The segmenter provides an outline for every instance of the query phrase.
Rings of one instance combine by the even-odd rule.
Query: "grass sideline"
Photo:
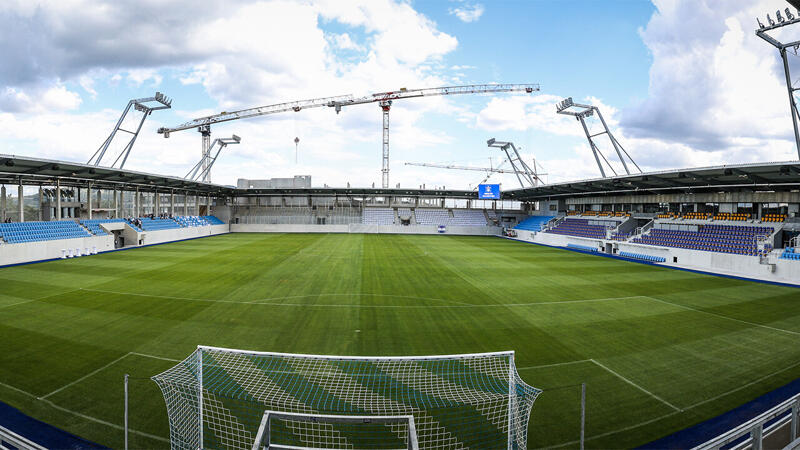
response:
[[[230,234],[123,252],[0,269],[0,400],[37,418],[104,445],[122,446],[122,374],[131,373],[131,448],[165,448],[168,433],[164,403],[156,386],[148,378],[188,355],[198,344],[297,353],[372,355],[422,355],[514,350],[520,374],[529,384],[546,390],[534,406],[529,435],[530,447],[577,447],[580,383],[588,383],[587,446],[599,448],[638,446],[719,414],[800,377],[799,289],[690,273],[488,237],[312,234]]]

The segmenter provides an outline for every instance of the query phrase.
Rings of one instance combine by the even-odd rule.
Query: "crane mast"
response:
[[[211,125],[223,122],[291,111],[298,112],[303,109],[326,106],[333,108],[339,113],[342,107],[377,102],[382,112],[382,188],[389,188],[389,113],[393,101],[412,98],[464,94],[490,94],[508,92],[521,92],[532,93],[540,90],[539,84],[479,84],[418,89],[410,89],[402,88],[396,91],[389,91],[358,97],[346,95],[303,100],[221,113],[192,120],[171,128],[163,127],[158,129],[158,133],[163,134],[166,139],[174,132],[188,129],[197,128],[202,137],[202,166],[206,177],[210,180],[210,170],[205,170],[211,162],[210,147]]]

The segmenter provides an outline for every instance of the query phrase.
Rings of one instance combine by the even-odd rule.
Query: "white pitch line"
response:
[[[55,409],[84,419],[120,430],[124,430],[124,427],[95,417],[91,416],[72,410],[57,405],[51,401],[38,397],[31,393],[7,384],[0,382],[0,386],[4,387],[29,397],[34,400],[40,401]],[[168,443],[169,440],[160,436],[153,435],[148,433],[129,428],[128,432],[135,434],[162,442]]]
[[[132,355],[156,359],[173,362],[179,362],[183,360],[164,357],[153,355],[136,352],[131,352],[128,354]]]
[[[671,302],[657,298],[648,296],[642,296],[645,298],[684,309],[706,314],[725,319],[763,328],[781,332],[788,333],[793,335],[800,336],[800,332],[793,331],[774,327],[731,317],[683,305]]]
[[[586,359],[582,360],[578,360],[542,365],[530,366],[522,367],[518,367],[517,370],[522,370],[535,369],[553,367],[560,366],[569,365],[588,362],[594,362],[590,359]]]
[[[32,299],[34,300],[30,300],[19,302],[9,304],[1,305],[0,304],[0,309],[6,308],[18,305],[30,303],[37,301],[36,299]]]
[[[260,305],[290,307],[325,308],[376,308],[399,309],[461,309],[484,308],[520,307],[547,305],[557,305],[579,303],[601,302],[642,298],[648,298],[644,296],[635,296],[602,298],[545,302],[516,303],[504,304],[468,304],[451,300],[435,298],[385,294],[316,294],[297,296],[278,297],[248,301],[243,301],[178,297],[125,292],[84,288],[79,289],[90,292],[157,298],[214,303],[222,303],[246,305]],[[426,300],[459,303],[455,305],[373,305],[351,304],[308,304],[269,302],[265,300],[275,300],[295,298],[328,297],[332,296],[365,296],[388,297]]]
[[[82,381],[113,365],[130,355],[132,353],[127,353],[122,356],[99,368],[69,383],[39,398],[41,401],[61,391]]]
[[[592,362],[634,387],[647,394],[666,405],[678,412],[681,412],[682,410],[655,394],[642,387],[625,377],[594,359],[591,359]]]

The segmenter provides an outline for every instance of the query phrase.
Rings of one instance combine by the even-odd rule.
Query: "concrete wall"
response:
[[[286,233],[357,233],[380,234],[439,234],[437,226],[414,225],[410,226],[352,224],[342,225],[262,224],[231,224],[231,232],[263,232]],[[457,235],[486,235],[490,236],[499,235],[503,229],[496,227],[449,226],[444,234]]]
[[[658,265],[668,266],[761,280],[800,285],[800,261],[783,260],[779,259],[780,250],[772,252],[769,257],[768,264],[760,264],[760,257],[674,248],[652,246],[618,241],[593,239],[545,233],[524,233],[518,229],[518,239],[552,246],[565,247],[570,243],[579,245],[603,248],[608,244],[618,251],[611,253],[616,255],[620,251],[624,251],[664,257],[667,261]],[[673,262],[676,257],[678,262]]]
[[[0,245],[0,266],[52,259],[61,258],[62,254],[62,249],[72,249],[74,254],[76,248],[80,248],[81,255],[85,252],[87,246],[90,250],[95,246],[98,253],[115,249],[114,248],[113,236],[95,236],[91,237],[34,242],[17,244],[4,244]]]
[[[17,244],[0,244],[0,266],[61,258],[63,249],[72,249],[74,254],[75,248],[79,248],[82,255],[87,247],[91,250],[95,246],[98,253],[114,250],[114,239],[112,235],[81,238],[45,241]],[[229,225],[217,225],[215,226],[190,227],[171,230],[166,230],[138,233],[140,238],[144,235],[144,245],[154,244],[207,236],[222,234],[229,232]],[[137,245],[126,245],[127,249]],[[126,244],[128,244],[129,239],[126,234]],[[130,243],[135,242],[135,238],[131,238]],[[123,233],[128,232],[127,228]]]

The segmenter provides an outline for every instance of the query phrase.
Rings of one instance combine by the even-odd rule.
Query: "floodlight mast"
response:
[[[146,118],[154,111],[171,108],[172,100],[160,92],[156,92],[154,97],[150,97],[130,100],[111,133],[87,162],[88,165],[99,166],[103,159],[111,143],[116,135],[117,131],[121,131],[131,135],[128,142],[114,161],[109,167],[114,168],[121,158],[120,168],[121,170],[124,166]],[[125,129],[121,127],[125,118],[130,111],[131,107],[142,113],[139,123],[135,131]],[[155,102],[157,106],[151,106]]]
[[[630,175],[631,173],[623,153],[632,164],[642,173],[641,169],[613,135],[609,129],[600,111],[596,106],[583,104],[574,103],[572,97],[563,100],[556,105],[556,110],[557,114],[568,115],[575,117],[581,124],[591,148],[602,177],[606,177],[605,169],[600,160],[601,157],[614,174],[617,175],[616,171],[600,150],[594,141],[595,137],[606,134],[611,142],[618,157],[621,162],[626,173]],[[591,134],[585,122],[585,117],[591,117],[595,113],[603,126],[603,131],[593,134]]]
[[[793,86],[788,60],[787,50],[791,47],[796,55],[800,46],[800,40],[787,43],[783,43],[766,33],[770,31],[800,22],[800,9],[797,10],[797,17],[787,8],[785,9],[786,19],[781,15],[780,10],[776,11],[777,24],[768,14],[767,19],[768,25],[766,26],[757,18],[759,28],[755,31],[756,35],[764,40],[778,49],[784,66],[784,72],[792,119],[794,135],[798,156],[800,160],[800,130],[798,126],[800,119],[795,92],[800,89]],[[800,1],[790,1],[788,2],[796,8],[800,8]]]
[[[235,134],[230,138],[219,138],[214,140],[209,146],[209,157],[210,155],[210,151],[220,144],[215,154],[212,158],[207,158],[205,154],[200,160],[187,174],[184,178],[193,181],[202,181],[207,183],[211,183],[210,176],[210,171],[213,165],[216,161],[222,149],[231,144],[240,144],[241,138]]]
[[[491,138],[487,142],[488,147],[499,148],[505,152],[507,159],[511,165],[520,185],[523,189],[532,186],[536,186],[539,179],[534,170],[529,167],[521,157],[517,149],[512,142],[497,141],[495,138]]]

